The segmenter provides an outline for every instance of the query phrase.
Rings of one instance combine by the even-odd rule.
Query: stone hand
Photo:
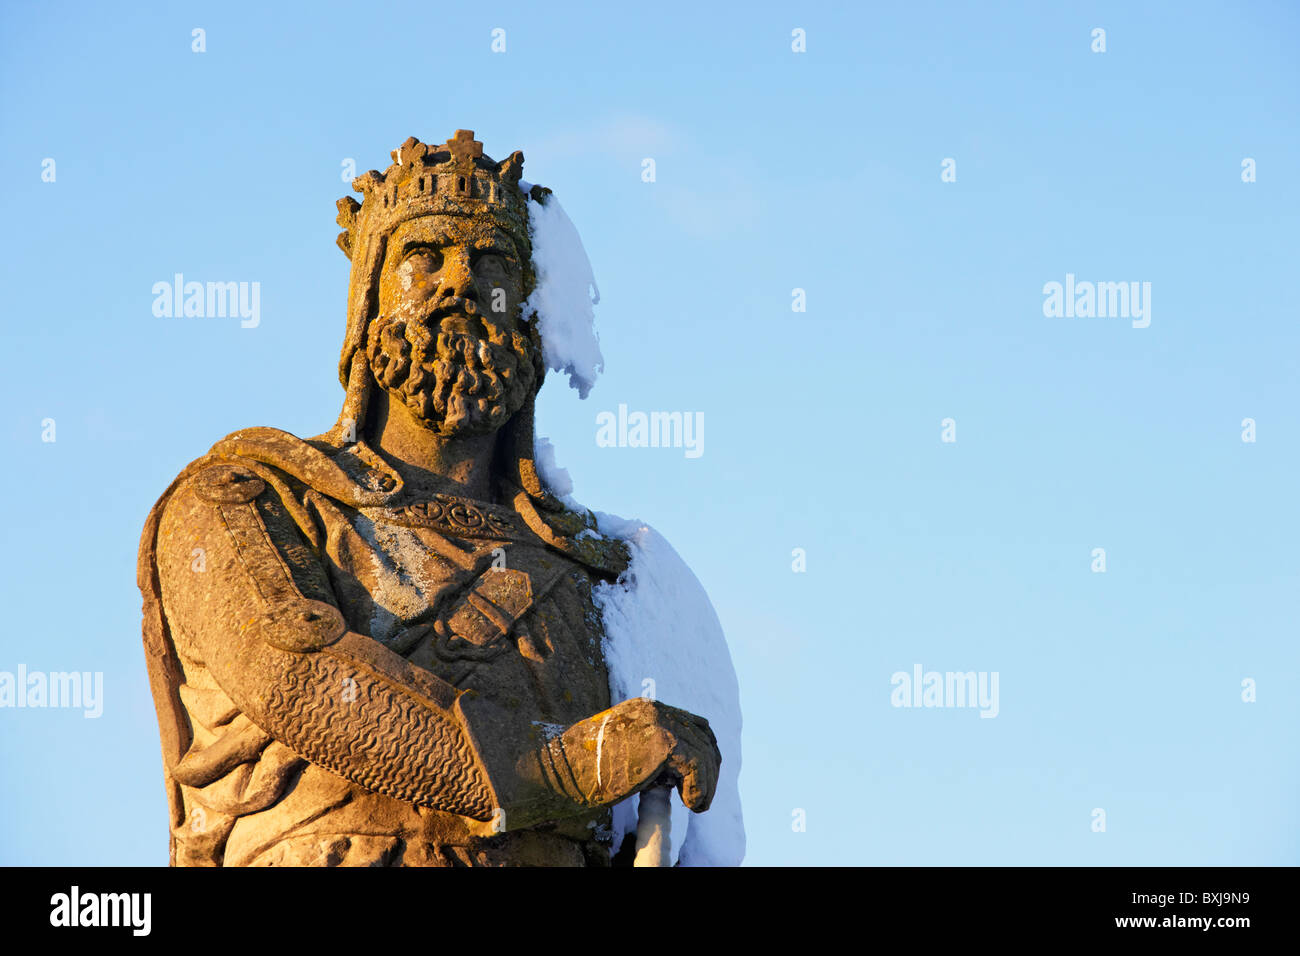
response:
[[[598,806],[609,805],[655,785],[676,787],[685,806],[698,813],[709,808],[715,792],[722,756],[707,720],[682,709],[644,698],[633,698],[573,725],[549,745],[553,755],[564,758],[586,803]]]

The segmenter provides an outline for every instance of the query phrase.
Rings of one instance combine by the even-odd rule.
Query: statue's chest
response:
[[[557,718],[606,706],[608,691],[600,640],[600,619],[591,599],[590,582],[579,566],[545,548],[510,511],[450,498],[427,509],[356,512],[328,534],[334,587],[350,626],[463,689],[473,688],[506,701],[528,696]]]

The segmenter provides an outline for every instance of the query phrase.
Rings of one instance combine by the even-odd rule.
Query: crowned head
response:
[[[472,132],[460,130],[446,143],[434,147],[410,138],[392,153],[393,163],[386,172],[369,171],[352,182],[364,200],[339,200],[340,247],[353,261],[348,337],[340,370],[350,390],[355,355],[361,351],[373,383],[412,412],[421,424],[440,435],[454,437],[497,431],[523,407],[540,385],[543,369],[537,326],[523,315],[522,307],[534,285],[526,194],[520,187],[524,155],[517,151],[499,163],[484,155]],[[536,199],[548,191],[532,187]]]

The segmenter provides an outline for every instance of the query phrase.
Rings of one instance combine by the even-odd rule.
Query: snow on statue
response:
[[[702,585],[667,541],[645,523],[596,512],[601,535],[626,541],[632,553],[632,564],[618,584],[597,586],[595,600],[602,611],[605,628],[604,648],[613,703],[646,694],[645,679],[653,679],[653,697],[707,718],[724,756],[713,804],[704,814],[692,814],[672,795],[669,862],[685,865],[738,865],[744,856],[745,838],[738,786],[741,749],[741,718],[737,680],[721,625]],[[569,375],[570,383],[585,399],[603,366],[592,306],[600,300],[591,266],[577,231],[554,196],[543,203],[529,202],[529,216],[538,285],[523,308],[537,311],[547,367]],[[624,835],[637,830],[640,837],[667,791],[648,791],[616,805],[614,812],[615,846],[621,845]],[[579,511],[569,474],[556,464],[554,449],[546,438],[536,440],[538,469],[553,494]],[[643,822],[638,831],[638,804]]]

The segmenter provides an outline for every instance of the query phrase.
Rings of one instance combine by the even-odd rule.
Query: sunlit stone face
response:
[[[516,240],[490,220],[453,216],[428,216],[403,222],[390,236],[379,283],[379,312],[367,331],[367,355],[376,381],[434,431],[447,436],[480,434],[496,430],[521,408],[540,373],[538,350],[528,328],[520,320],[520,308],[525,292],[524,266]]]

